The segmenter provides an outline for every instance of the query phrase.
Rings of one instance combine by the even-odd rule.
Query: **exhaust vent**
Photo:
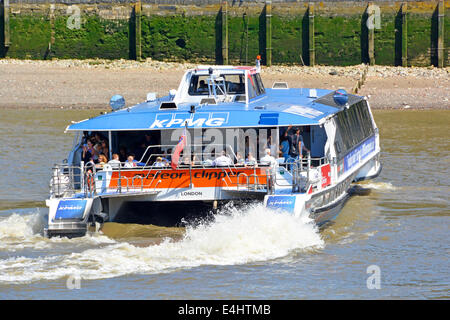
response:
[[[163,109],[178,109],[178,108],[175,102],[162,102],[160,105],[160,110]]]
[[[273,89],[289,89],[288,84],[287,82],[274,82],[272,88]]]
[[[217,104],[217,102],[215,98],[203,98],[200,103],[201,104]]]

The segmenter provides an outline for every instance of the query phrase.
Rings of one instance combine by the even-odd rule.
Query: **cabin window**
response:
[[[256,85],[258,94],[256,95],[260,95],[265,94],[265,89],[261,79],[260,74],[255,74],[252,76]]]
[[[234,74],[229,75],[222,75],[222,77],[224,77],[227,90],[228,95],[229,94],[245,94],[245,84],[244,75],[240,74]]]
[[[227,94],[245,94],[245,82],[243,74],[223,74],[219,76],[224,78],[224,80]],[[189,95],[209,95],[208,85],[208,81],[209,75],[192,75],[191,80],[188,91]],[[216,84],[221,87],[222,90],[225,91],[223,87],[223,81],[217,81]],[[221,90],[217,90],[218,95]]]
[[[206,75],[197,76],[199,75],[193,75],[191,78],[190,87],[189,85],[188,93],[191,95],[208,95],[209,93],[207,79],[210,76]]]
[[[257,94],[256,87],[255,87],[253,79],[250,77],[248,79],[247,86],[248,98],[251,99],[255,97],[256,97]]]
[[[249,99],[251,99],[255,97],[260,95],[265,94],[265,89],[259,74],[254,74],[248,77],[248,89]]]
[[[354,147],[370,136],[373,135],[374,131],[370,114],[366,101],[362,100],[348,108],[338,113],[335,119],[336,125],[338,129],[336,134],[335,145],[339,158],[347,153]]]

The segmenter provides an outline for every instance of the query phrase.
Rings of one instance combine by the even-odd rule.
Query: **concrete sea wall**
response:
[[[265,64],[328,65],[353,65],[363,63],[386,65],[421,66],[435,65],[441,67],[449,65],[450,28],[449,2],[439,1],[309,1],[251,1],[149,0],[138,2],[119,0],[0,0],[0,57],[31,59],[74,58],[140,59],[148,58],[171,61],[186,61],[210,63],[226,63],[253,64],[257,54],[261,54]]]

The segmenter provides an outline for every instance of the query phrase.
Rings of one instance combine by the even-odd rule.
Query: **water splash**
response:
[[[83,279],[109,278],[134,273],[152,273],[169,272],[178,268],[189,268],[204,265],[231,265],[275,259],[306,250],[320,249],[325,245],[314,223],[307,218],[297,218],[285,213],[277,213],[262,206],[261,205],[247,207],[243,210],[232,207],[217,215],[210,221],[186,227],[186,231],[182,239],[177,241],[167,238],[160,244],[146,247],[137,247],[127,242],[115,243],[99,248],[93,248],[77,253],[34,258],[18,257],[0,261],[0,282],[16,283],[68,277],[77,274]]]
[[[37,209],[33,212],[24,214],[15,213],[5,216],[0,216],[0,251],[15,252],[26,249],[33,249],[38,250],[55,248],[58,245],[67,243],[76,244],[86,244],[115,243],[115,241],[99,234],[89,234],[82,238],[72,239],[56,237],[49,239],[44,237],[43,233],[47,218],[45,213]]]
[[[9,238],[28,238],[33,236],[43,230],[43,225],[42,216],[38,210],[34,213],[30,214],[20,214],[14,213],[8,216],[0,218],[0,239],[3,240]]]
[[[399,189],[389,182],[372,182],[368,183],[360,184],[362,187],[376,190],[381,191],[394,191]]]

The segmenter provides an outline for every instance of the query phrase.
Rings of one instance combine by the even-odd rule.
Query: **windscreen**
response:
[[[245,94],[245,80],[243,74],[221,74],[220,77],[224,78],[224,82],[221,81],[216,81],[216,85],[223,87],[223,83],[225,83],[225,86],[227,94]],[[188,91],[189,95],[209,95],[208,85],[208,81],[209,75],[192,75],[190,85]],[[218,94],[221,91],[217,91]]]

